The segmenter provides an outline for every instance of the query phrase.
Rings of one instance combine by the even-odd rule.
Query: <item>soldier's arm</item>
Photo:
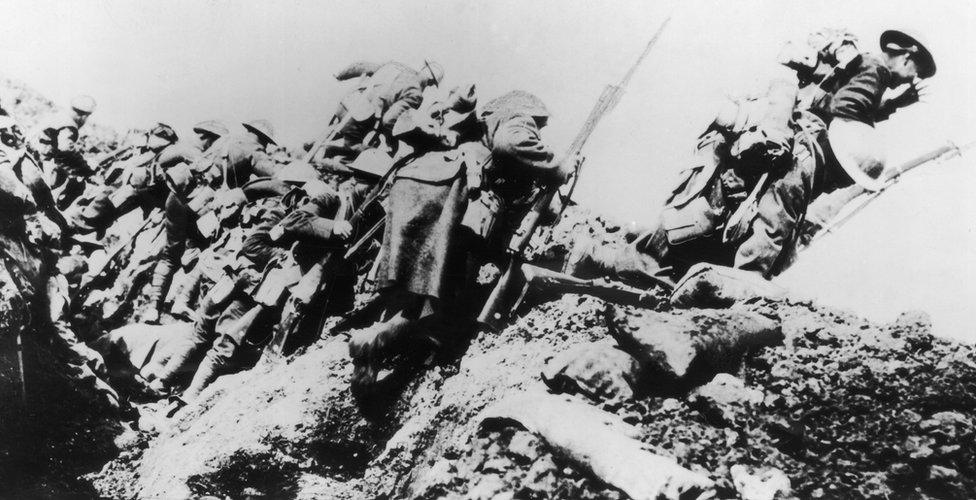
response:
[[[422,94],[419,85],[412,85],[405,88],[396,94],[395,99],[381,118],[382,126],[387,130],[391,130],[399,117],[409,109],[415,109],[419,107],[422,101]]]
[[[342,239],[335,231],[337,222],[332,219],[322,217],[303,210],[295,210],[282,220],[281,225],[283,229],[283,242],[298,241],[312,241],[322,243],[334,242]]]
[[[878,109],[884,89],[884,79],[883,72],[887,71],[878,64],[872,62],[863,64],[857,73],[843,86],[835,94],[830,105],[830,115],[835,118],[872,125],[877,121],[887,117],[878,115]]]
[[[185,144],[175,144],[164,149],[159,155],[158,162],[162,168],[167,169],[180,163],[192,164],[202,158],[202,153],[197,149]]]

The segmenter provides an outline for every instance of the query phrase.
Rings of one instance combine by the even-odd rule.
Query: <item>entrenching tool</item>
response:
[[[507,245],[508,262],[505,272],[496,285],[478,317],[479,322],[498,330],[503,322],[518,306],[523,295],[519,283],[525,283],[525,277],[521,275],[521,266],[524,261],[523,253],[539,225],[541,216],[546,213],[556,196],[560,197],[561,202],[560,217],[568,205],[579,178],[583,161],[579,161],[566,186],[564,194],[560,192],[560,186],[542,190],[536,195],[529,211]],[[616,106],[639,66],[648,54],[669,22],[670,17],[663,21],[634,64],[629,69],[619,84],[606,86],[568,150],[561,161],[571,161],[580,154],[585,144],[601,119]]]

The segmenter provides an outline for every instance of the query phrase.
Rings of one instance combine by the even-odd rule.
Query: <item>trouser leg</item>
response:
[[[150,302],[153,306],[156,314],[160,313],[172,279],[178,268],[182,256],[186,248],[187,240],[189,236],[188,227],[190,216],[187,209],[171,193],[166,203],[166,216],[164,223],[166,237],[165,248],[155,268],[149,291]]]
[[[173,384],[178,376],[193,369],[193,365],[199,357],[200,350],[214,341],[216,325],[224,310],[224,302],[216,302],[208,295],[197,310],[191,340],[186,346],[186,350],[171,357],[156,376],[163,384],[168,386]]]
[[[248,334],[253,333],[252,328],[267,317],[269,310],[264,306],[255,304],[249,298],[240,298],[231,302],[221,315],[216,328],[218,336],[210,349],[206,354],[184,395],[183,399],[188,402],[198,397],[201,392],[220,376],[236,371],[241,353],[241,348],[244,344]]]
[[[809,203],[816,195],[814,189],[815,165],[811,162],[796,163],[791,170],[771,184],[759,199],[758,212],[751,224],[751,230],[745,241],[739,245],[735,255],[734,268],[758,272],[768,279],[781,272],[795,245],[798,233]]]

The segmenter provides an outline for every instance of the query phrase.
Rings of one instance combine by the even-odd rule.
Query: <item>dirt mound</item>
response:
[[[515,428],[480,431],[476,417],[488,404],[520,391],[543,390],[539,376],[547,360],[567,349],[608,336],[606,304],[597,299],[568,296],[534,308],[501,333],[479,332],[459,359],[438,361],[413,377],[383,413],[365,417],[350,398],[347,386],[350,370],[344,337],[326,339],[288,362],[265,362],[252,371],[221,379],[209,390],[206,404],[179,414],[172,428],[135,446],[90,479],[102,495],[128,497],[189,493],[228,496],[278,493],[297,498],[554,498],[620,498],[623,494],[554,453],[538,437]],[[721,497],[737,497],[731,469],[738,464],[750,471],[781,469],[792,483],[792,494],[807,497],[913,496],[958,497],[976,493],[973,477],[976,368],[973,348],[933,338],[923,319],[909,315],[890,325],[873,325],[857,318],[805,303],[767,302],[749,307],[780,319],[785,339],[783,346],[765,348],[748,358],[739,376],[750,398],[721,397],[703,389],[685,398],[649,397],[612,410],[640,428],[647,447],[715,480]]]
[[[461,331],[440,355],[409,360],[377,403],[363,408],[349,393],[350,365],[346,335],[330,335],[288,359],[264,359],[251,370],[222,378],[205,391],[199,404],[184,409],[151,431],[121,430],[136,418],[113,412],[87,384],[64,382],[79,379],[66,348],[49,332],[29,338],[36,387],[44,396],[33,401],[34,425],[2,434],[5,444],[13,443],[11,436],[31,436],[28,454],[0,454],[0,472],[21,476],[19,483],[1,482],[24,495],[74,494],[118,498],[213,496],[235,498],[264,495],[289,498],[627,498],[623,493],[537,435],[515,426],[480,426],[482,410],[510,395],[550,390],[540,377],[550,360],[568,352],[613,339],[613,312],[642,313],[587,297],[567,295],[553,301],[530,304],[503,332]],[[619,398],[610,403],[573,397],[614,414],[635,427],[644,447],[714,481],[718,498],[736,498],[758,490],[802,497],[974,497],[976,486],[976,348],[935,338],[924,316],[906,315],[890,325],[879,325],[830,309],[786,299],[757,301],[736,307],[774,321],[783,343],[749,350],[737,366],[671,394]],[[101,289],[74,325],[84,339],[137,318],[152,257],[158,233],[148,231],[125,258],[114,283]],[[573,206],[558,225],[534,237],[530,253],[536,263],[557,269],[577,239],[620,245],[627,239],[625,228]],[[14,114],[30,127],[55,106],[17,82],[6,82],[4,103],[15,102]],[[114,132],[89,124],[85,148],[90,154],[109,149],[119,140]],[[720,321],[723,314],[705,309],[694,313],[704,326]],[[667,301],[658,293],[657,315],[668,317]],[[123,239],[122,230],[108,234],[110,243]],[[151,411],[141,421],[149,429]]]

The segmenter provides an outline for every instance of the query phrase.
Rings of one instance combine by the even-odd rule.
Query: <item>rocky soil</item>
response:
[[[351,397],[347,334],[330,334],[290,358],[263,358],[254,369],[220,379],[204,393],[201,404],[184,408],[167,422],[149,427],[152,405],[131,412],[107,410],[79,386],[55,384],[37,412],[51,416],[56,429],[31,443],[36,461],[12,461],[30,477],[11,491],[10,483],[0,484],[0,496],[68,496],[120,498],[476,498],[480,499],[589,498],[628,498],[621,489],[542,437],[515,424],[483,426],[484,409],[514,394],[544,394],[552,390],[540,376],[561,353],[613,341],[612,320],[619,313],[641,312],[590,297],[567,295],[551,301],[527,304],[508,328],[494,332],[461,325],[445,348],[434,356],[421,348],[400,360],[381,397],[365,408]],[[680,386],[654,379],[641,381],[638,396],[589,398],[578,394],[570,398],[618,416],[633,426],[643,447],[711,480],[717,498],[976,498],[976,347],[936,338],[924,314],[907,314],[890,324],[874,324],[849,313],[787,299],[750,301],[735,306],[735,310],[768,318],[782,332],[782,343],[748,351],[741,363],[710,371],[706,368]],[[577,210],[542,237],[532,256],[553,267],[564,258],[571,239],[581,237],[618,242],[625,236],[619,226]],[[662,293],[656,310],[666,315],[688,314],[670,308]],[[693,313],[705,320],[720,321],[720,311],[703,309]],[[139,258],[121,275],[135,277]],[[100,319],[91,319],[90,328],[103,328]],[[92,338],[101,332],[83,331],[81,337]],[[21,100],[39,107],[37,98]]]
[[[545,390],[538,377],[548,359],[572,347],[607,336],[606,302],[591,298],[568,296],[534,308],[501,333],[478,332],[460,357],[449,357],[415,372],[381,412],[365,415],[349,395],[347,348],[344,337],[325,339],[291,360],[266,361],[252,371],[221,379],[209,392],[205,405],[184,411],[159,435],[133,434],[121,454],[89,479],[102,495],[122,498],[195,495],[235,498],[252,493],[301,498],[621,498],[626,496],[553,451],[539,437],[514,427],[487,430],[478,425],[478,413],[489,404],[518,391]],[[821,498],[900,497],[965,498],[975,493],[976,369],[973,347],[934,338],[923,316],[906,315],[889,325],[874,325],[853,316],[809,304],[786,301],[754,304],[748,307],[779,319],[785,338],[783,345],[754,353],[736,374],[719,375],[713,383],[684,395],[641,398],[607,408],[638,427],[646,447],[714,480],[720,498],[740,497],[736,482],[777,469],[789,482],[783,497]]]

